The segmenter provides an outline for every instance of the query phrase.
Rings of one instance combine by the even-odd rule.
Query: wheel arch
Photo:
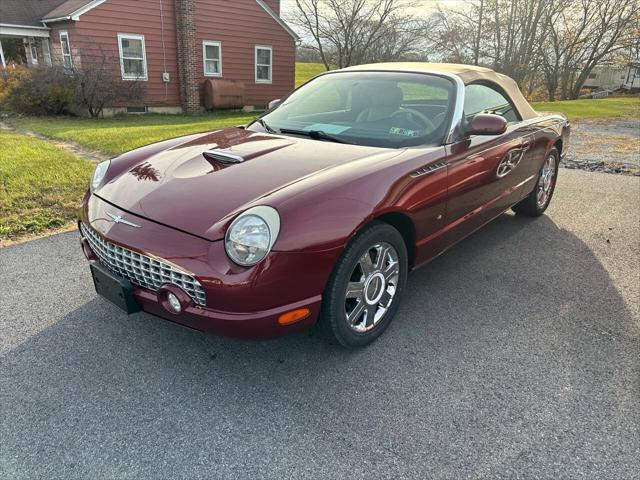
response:
[[[562,138],[558,138],[552,146],[552,148],[556,148],[560,157],[562,156],[563,148],[563,142]]]
[[[388,224],[396,229],[401,235],[403,237],[407,252],[409,268],[412,269],[414,262],[415,240],[415,225],[409,216],[401,212],[395,211],[393,212],[387,212],[375,217],[372,221],[367,223],[367,225],[376,221]]]

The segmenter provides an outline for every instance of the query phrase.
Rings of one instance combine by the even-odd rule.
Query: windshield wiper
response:
[[[280,132],[278,132],[267,124],[263,119],[259,118],[254,121],[259,124],[269,133],[277,134]]]
[[[279,133],[285,134],[289,134],[305,136],[309,137],[316,140],[322,140],[345,144],[349,142],[347,142],[335,136],[328,134],[323,131],[319,130],[302,130],[282,128]]]

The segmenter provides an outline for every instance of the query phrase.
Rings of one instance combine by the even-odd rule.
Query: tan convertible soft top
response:
[[[515,81],[509,77],[505,75],[497,73],[490,69],[476,66],[460,64],[434,63],[410,62],[399,62],[395,63],[384,63],[361,65],[344,69],[350,71],[365,70],[379,70],[413,72],[422,73],[444,73],[454,75],[459,77],[465,85],[472,83],[491,83],[495,84],[505,91],[524,120],[530,119],[538,116],[538,114],[529,104],[522,94]]]

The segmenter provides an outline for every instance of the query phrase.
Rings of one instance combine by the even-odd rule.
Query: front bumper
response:
[[[144,311],[197,330],[208,331],[224,335],[254,338],[270,337],[307,328],[315,323],[320,313],[321,294],[340,250],[317,252],[271,252],[263,262],[252,268],[245,268],[235,265],[227,258],[222,241],[210,241],[155,223],[125,212],[93,195],[86,195],[80,214],[80,222],[112,244],[167,263],[197,279],[204,289],[207,303],[199,305],[191,300],[179,315],[167,308],[161,297],[161,292],[135,284],[133,295]],[[282,314],[303,308],[309,309],[309,315],[293,324],[282,325],[277,321]],[[100,260],[83,235],[81,242],[86,257],[90,260]],[[113,215],[123,217],[138,224],[139,228],[112,222]]]

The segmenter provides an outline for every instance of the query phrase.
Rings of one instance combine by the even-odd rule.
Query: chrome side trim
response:
[[[445,139],[444,144],[450,144],[455,143],[463,137],[464,102],[465,98],[465,85],[459,76],[448,74],[450,75],[443,75],[452,80],[456,87],[456,93],[455,104],[449,131]]]
[[[411,173],[410,176],[413,178],[417,178],[428,174],[433,173],[447,167],[447,162],[437,162],[432,164],[431,164],[421,168]]]

